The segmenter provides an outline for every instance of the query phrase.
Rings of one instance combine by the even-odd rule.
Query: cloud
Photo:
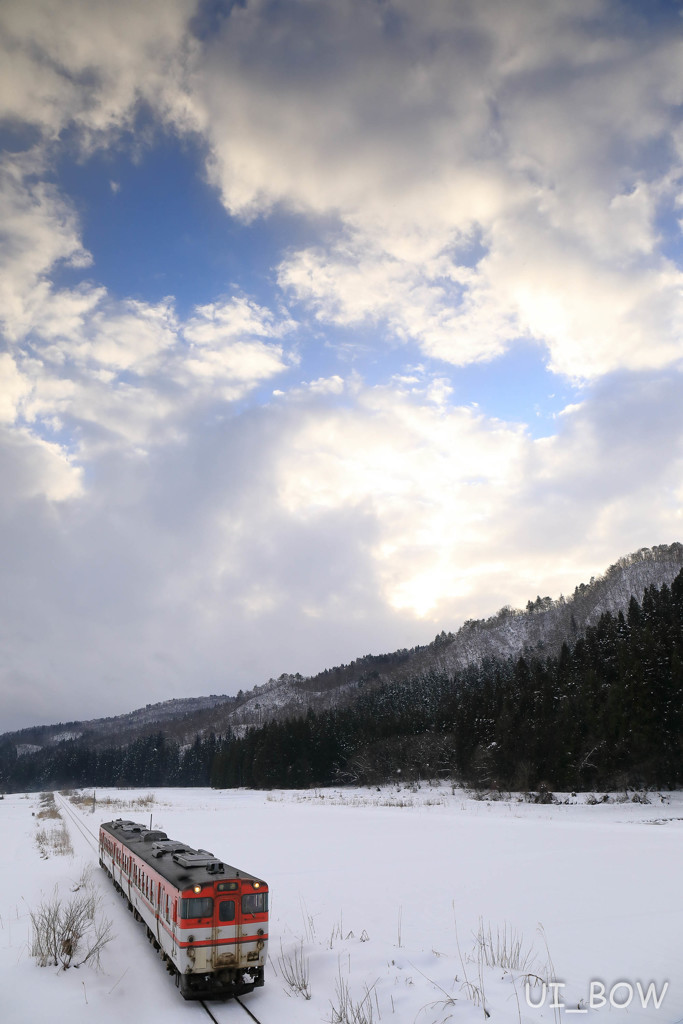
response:
[[[19,401],[30,392],[30,384],[18,370],[14,361],[8,353],[1,353],[0,358],[0,423],[13,423],[17,416]]]
[[[425,354],[455,365],[463,365],[493,358],[503,353],[515,336],[522,333],[513,305],[507,306],[496,297],[492,285],[468,267],[455,268],[445,257],[425,261],[401,259],[377,250],[373,243],[357,238],[326,251],[320,248],[303,250],[288,257],[279,268],[279,284],[297,300],[312,308],[320,323],[346,327],[371,323],[404,341],[417,341]]]
[[[0,97],[0,118],[35,126],[45,138],[54,139],[68,126],[79,128],[83,145],[90,146],[105,143],[109,135],[130,124],[140,102],[145,101],[182,123],[187,115],[182,83],[186,61],[192,44],[186,27],[196,5],[190,0],[153,0],[142,7],[131,0],[93,5],[87,0],[65,0],[56,7],[50,0],[37,0],[28,7],[17,0],[7,0],[0,11]]]
[[[241,296],[228,301],[199,307],[183,327],[183,336],[189,343],[189,350],[182,362],[182,374],[221,388],[222,395],[230,401],[241,397],[258,384],[286,370],[294,358],[293,353],[288,359],[281,344],[263,340],[283,337],[296,326],[286,314],[278,318],[272,312]]]
[[[196,308],[185,322],[177,317],[172,297],[152,304],[138,299],[113,299],[105,288],[86,281],[74,288],[55,288],[51,277],[60,265],[87,266],[91,259],[81,243],[81,226],[72,205],[52,187],[40,182],[37,175],[44,170],[42,156],[31,153],[5,159],[0,174],[0,207],[4,216],[5,243],[2,255],[0,285],[4,337],[9,349],[0,360],[0,377],[4,385],[0,409],[0,420],[48,441],[64,430],[68,433],[72,450],[81,460],[90,459],[107,447],[123,444],[144,451],[151,444],[183,434],[182,422],[196,406],[241,399],[261,383],[283,373],[297,359],[293,351],[287,351],[284,340],[295,325],[284,309],[274,312],[240,295]]]
[[[190,318],[184,329],[184,336],[199,347],[210,347],[223,343],[229,343],[245,337],[265,337],[276,338],[281,337],[294,326],[292,321],[282,321],[278,322],[271,311],[259,306],[241,295],[226,302],[219,302],[197,307],[194,317]]]
[[[352,408],[313,410],[301,422],[278,466],[277,493],[279,502],[291,515],[305,523],[339,509],[359,509],[374,519],[376,540],[368,553],[387,605],[419,615],[431,614],[438,606],[471,593],[476,578],[492,560],[482,552],[490,550],[502,499],[516,493],[529,442],[522,429],[487,419],[469,408],[448,407],[443,381],[432,387],[385,387],[362,390]]]
[[[36,499],[63,502],[80,497],[83,493],[83,473],[81,468],[73,463],[61,446],[38,439],[23,431],[13,431],[0,426],[0,472],[3,482],[1,508],[6,527],[11,530],[12,520],[20,514],[23,507]]]
[[[472,289],[475,305],[491,314],[492,307],[507,311],[510,321],[517,324],[519,333],[543,341],[549,350],[549,369],[570,377],[592,379],[623,369],[646,370],[676,365],[683,357],[681,330],[683,326],[683,276],[674,263],[662,256],[650,262],[620,263],[593,257],[579,240],[555,237],[530,214],[523,233],[503,232],[482,263]],[[483,287],[485,302],[477,303],[479,287]]]
[[[6,336],[13,341],[21,340],[38,321],[48,322],[53,330],[59,330],[65,318],[72,324],[78,320],[80,310],[92,305],[92,296],[87,292],[63,293],[57,301],[46,275],[59,263],[74,266],[83,266],[89,264],[90,256],[82,246],[78,221],[72,207],[53,187],[38,178],[46,171],[40,154],[30,153],[15,157],[6,156],[0,164],[0,213],[3,225],[3,244],[0,256],[0,322]]]
[[[556,596],[626,551],[676,538],[682,529],[683,437],[678,412],[682,379],[625,373],[609,379],[560,419],[555,436],[534,440],[524,428],[490,419],[471,409],[453,406],[444,381],[424,381],[362,390],[352,407],[312,411],[302,418],[278,466],[278,499],[294,517],[308,523],[343,509],[361,510],[373,520],[375,541],[368,553],[386,604],[438,624],[493,611],[509,601],[525,604],[531,586]]]
[[[427,355],[457,365],[496,358],[519,338],[534,338],[546,346],[552,371],[587,380],[620,369],[655,369],[681,359],[681,278],[661,230],[662,219],[675,217],[682,176],[680,108],[683,80],[677,42],[666,19],[646,19],[604,0],[480,4],[465,0],[449,5],[431,0],[416,7],[402,0],[381,7],[361,0],[333,4],[249,2],[216,19],[217,32],[193,37],[193,3],[99,5],[67,0],[57,17],[50,3],[3,5],[8,72],[21,87],[6,90],[6,116],[38,126],[47,140],[71,124],[84,146],[101,145],[133,119],[142,102],[174,131],[199,133],[207,145],[207,172],[231,214],[247,220],[283,208],[337,220],[321,244],[287,252],[279,268],[279,284],[324,325],[375,325],[401,341],[416,342]],[[5,309],[9,331],[66,314],[67,295],[54,296],[42,278],[54,259],[82,260],[73,213],[52,188],[34,182],[24,212],[41,231],[33,268],[32,305],[19,302],[8,285]],[[192,364],[197,377],[219,373],[221,358],[206,352]],[[72,317],[99,296],[89,288],[69,296]]]
[[[207,45],[201,72],[193,80],[192,97],[210,147],[209,172],[230,212],[249,219],[278,205],[339,218],[341,232],[322,245],[288,253],[279,269],[279,283],[327,325],[377,324],[398,338],[416,341],[427,354],[457,365],[496,357],[519,337],[535,338],[547,346],[553,371],[589,379],[620,369],[660,368],[680,360],[681,278],[664,245],[658,224],[674,211],[682,169],[678,144],[683,80],[678,49],[666,23],[644,20],[607,2],[485,4],[395,3],[384,8],[350,0],[321,10],[309,4],[273,6],[261,2],[233,8],[221,34]]]

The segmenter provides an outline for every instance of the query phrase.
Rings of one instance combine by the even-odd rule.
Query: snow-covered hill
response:
[[[606,612],[617,613],[621,610],[625,612],[632,597],[640,602],[647,587],[669,585],[683,568],[683,545],[677,544],[646,548],[620,559],[601,576],[577,587],[572,598],[537,598],[535,602],[529,602],[526,612],[505,608],[490,619],[467,622],[453,638],[442,644],[434,661],[443,670],[452,671],[487,658],[505,658],[522,654],[550,654],[558,652],[563,642],[572,643]]]
[[[44,746],[72,739],[81,739],[92,744],[104,742],[115,743],[127,743],[140,736],[159,731],[176,734],[176,726],[180,725],[178,735],[182,737],[193,724],[201,728],[205,719],[211,719],[217,708],[225,706],[234,707],[237,698],[226,695],[211,695],[198,697],[172,699],[146,706],[118,716],[29,728],[0,736],[0,740],[11,740],[16,744],[18,752],[23,753],[39,750]]]
[[[0,738],[28,751],[70,736],[79,736],[90,745],[132,742],[134,738],[160,731],[182,742],[189,742],[198,734],[212,731],[218,735],[230,729],[238,733],[272,719],[304,715],[310,709],[318,710],[351,702],[359,688],[418,677],[433,671],[451,673],[486,659],[501,659],[531,654],[549,655],[558,652],[563,642],[572,643],[605,612],[626,611],[632,595],[640,602],[646,587],[669,585],[683,568],[683,543],[641,549],[620,559],[602,575],[576,587],[573,596],[530,600],[525,611],[506,606],[488,619],[469,620],[455,633],[442,631],[430,645],[382,655],[370,655],[311,677],[284,674],[235,697],[221,695],[176,699],[150,705],[121,716],[24,730]]]
[[[456,633],[441,633],[430,645],[379,657],[368,656],[332,672],[345,681],[332,689],[324,680],[330,673],[304,679],[287,676],[274,681],[231,713],[232,721],[253,724],[270,718],[300,713],[310,707],[318,708],[351,701],[358,686],[415,678],[433,671],[451,673],[488,659],[505,659],[522,655],[550,655],[558,652],[564,642],[572,644],[607,611],[616,614],[621,610],[626,611],[632,596],[640,602],[648,586],[669,585],[683,568],[683,544],[675,543],[640,550],[620,559],[602,575],[576,587],[572,597],[540,598],[529,602],[526,611],[505,607],[488,619],[467,621]]]

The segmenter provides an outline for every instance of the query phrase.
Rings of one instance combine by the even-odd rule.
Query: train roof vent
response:
[[[152,846],[152,856],[159,857],[167,853],[183,853],[188,852],[186,846],[176,841],[168,840],[165,836],[164,840],[155,841]]]
[[[210,872],[215,872],[222,871],[223,867],[222,863],[212,854],[207,851],[200,850],[195,852],[191,851],[177,852],[173,854],[173,859],[179,866],[190,869],[203,867]]]
[[[156,830],[147,831],[143,838],[143,842],[155,842],[160,841],[167,840],[167,835],[165,832]]]

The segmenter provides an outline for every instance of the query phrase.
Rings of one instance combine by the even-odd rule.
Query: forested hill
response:
[[[336,782],[376,783],[401,778],[451,777],[473,785],[517,790],[538,789],[580,790],[680,786],[683,782],[683,571],[671,585],[647,587],[641,603],[631,597],[626,614],[605,612],[572,647],[565,642],[556,656],[487,661],[454,674],[436,672],[409,683],[396,683],[365,692],[352,706],[286,722],[274,722],[221,745],[212,763],[212,785],[274,787],[332,784]]]
[[[443,631],[429,644],[377,655],[372,653],[308,677],[289,672],[236,696],[218,695],[166,700],[116,717],[33,727],[0,735],[0,748],[30,759],[45,757],[44,748],[72,740],[101,751],[115,745],[129,746],[161,733],[167,741],[187,747],[198,734],[240,732],[273,719],[281,720],[352,704],[360,693],[377,686],[420,679],[434,674],[449,675],[486,660],[557,654],[563,643],[573,644],[606,611],[625,610],[632,595],[640,602],[647,586],[669,584],[683,567],[683,544],[675,543],[642,549],[620,559],[602,575],[576,587],[572,595],[555,598],[538,596],[522,610],[506,606],[488,619],[469,620],[456,633]]]
[[[506,606],[488,619],[468,620],[456,633],[442,631],[430,644],[381,655],[368,655],[310,677],[284,675],[247,695],[230,714],[230,726],[262,724],[268,718],[284,718],[304,714],[310,708],[317,710],[352,702],[356,699],[358,689],[404,681],[411,681],[434,674],[451,674],[487,660],[503,660],[520,656],[531,657],[558,654],[564,642],[572,646],[607,610],[613,614],[626,610],[632,595],[640,602],[647,587],[670,584],[683,567],[683,544],[675,543],[642,549],[621,558],[601,575],[577,586],[571,595],[555,598],[538,596],[528,601],[525,610]]]
[[[275,719],[240,733],[198,735],[190,746],[177,744],[159,732],[122,747],[95,748],[75,738],[20,757],[11,743],[0,744],[0,783],[7,789],[119,785],[188,785],[293,787],[447,776],[472,785],[510,789],[603,789],[682,786],[683,782],[683,575],[680,571],[671,584],[647,586],[640,602],[632,596],[624,612],[604,611],[575,643],[564,642],[557,653],[484,660],[455,671],[433,668],[414,677],[358,688],[354,702],[282,720]]]

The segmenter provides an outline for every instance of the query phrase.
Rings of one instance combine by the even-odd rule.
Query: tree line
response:
[[[9,743],[0,744],[0,788],[16,792],[77,787],[204,786],[210,784],[211,768],[219,743],[214,735],[197,736],[191,745],[185,747],[160,732],[140,738],[125,746],[92,747],[81,740],[64,740],[32,753],[17,756],[15,744]]]

